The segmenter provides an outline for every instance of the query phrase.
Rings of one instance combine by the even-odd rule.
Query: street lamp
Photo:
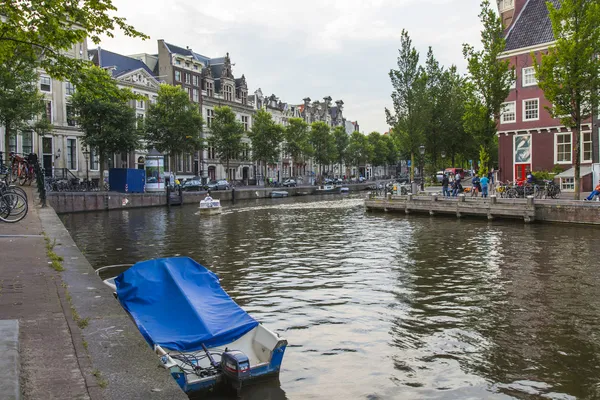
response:
[[[425,146],[423,145],[422,144],[419,148],[420,153],[421,157],[421,177],[420,175],[421,181],[421,190],[424,191],[424,164]]]
[[[86,164],[86,181],[90,182],[89,181],[89,158],[90,152],[88,146],[84,147],[83,154],[85,158]]]

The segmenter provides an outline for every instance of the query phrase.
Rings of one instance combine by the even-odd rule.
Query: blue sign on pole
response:
[[[408,160],[407,163],[407,167],[411,167],[411,160]]]

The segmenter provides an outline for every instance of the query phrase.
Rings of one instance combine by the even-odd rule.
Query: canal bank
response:
[[[486,198],[474,198],[461,195],[457,197],[442,197],[437,194],[433,194],[429,196],[403,196],[371,197],[365,200],[366,210],[390,212],[398,212],[406,214],[428,214],[432,216],[441,215],[453,215],[459,218],[466,216],[485,218],[489,220],[498,219],[517,219],[529,223],[536,221],[545,222],[596,225],[600,225],[600,202],[589,202],[553,199],[535,199],[531,197],[524,199],[506,199],[493,196]]]
[[[165,192],[147,193],[92,192],[52,192],[47,194],[47,201],[58,214],[94,211],[101,211],[136,208],[167,206],[167,196]],[[270,198],[273,191],[287,191],[290,197],[316,195],[317,186],[303,186],[292,188],[260,188],[248,187],[238,188],[234,190],[212,191],[211,196],[224,202],[251,200],[266,198]],[[206,192],[182,192],[182,198],[183,204],[198,204],[206,196]],[[368,189],[374,182],[368,183],[347,185],[351,193]]]
[[[30,205],[27,217],[21,223],[0,225],[0,241],[3,261],[0,265],[0,320],[19,321],[12,326],[18,326],[18,357],[10,363],[15,371],[1,387],[15,387],[16,396],[2,398],[41,399],[187,399],[167,371],[159,367],[159,362],[130,319],[98,277],[52,208],[37,208],[33,201],[34,194],[29,190]]]

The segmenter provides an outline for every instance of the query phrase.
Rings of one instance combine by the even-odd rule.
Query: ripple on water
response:
[[[319,201],[303,198],[243,202],[227,207],[223,215],[208,219],[193,215],[197,208],[129,210],[125,212],[73,214],[61,218],[94,267],[135,261],[176,254],[189,255],[216,272],[230,295],[257,319],[289,340],[279,385],[264,385],[243,395],[248,399],[308,399],[473,399],[490,398],[567,399],[600,397],[600,295],[600,271],[597,260],[600,237],[592,228],[505,223],[396,216],[364,213],[361,198],[322,197]]]

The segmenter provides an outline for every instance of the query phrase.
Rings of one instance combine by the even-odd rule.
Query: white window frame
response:
[[[499,5],[499,12],[501,13],[509,10],[514,9],[514,0],[499,0],[498,7]]]
[[[193,75],[192,78],[192,85],[194,86],[198,86],[198,77],[197,75]]]
[[[593,136],[592,131],[582,131],[580,134],[580,143],[581,147],[580,162],[583,163],[592,163],[593,159]],[[590,156],[589,160],[584,158],[585,150],[584,144],[589,143],[590,145]],[[589,138],[590,140],[586,142],[584,140],[584,136],[585,134],[589,134]]]
[[[531,98],[529,99],[523,99],[522,104],[522,113],[523,111],[522,117],[522,121],[526,122],[533,121],[538,121],[540,118],[540,99],[538,98]],[[537,101],[537,118],[527,118],[526,111],[526,103],[531,101]]]
[[[136,99],[136,109],[143,110],[145,110],[145,100],[142,100]]]
[[[193,89],[192,92],[192,97],[194,102],[199,102],[199,90],[197,89]]]
[[[574,177],[563,177],[565,178],[560,178],[560,189],[563,191],[570,192],[574,192]],[[567,181],[569,182],[564,182]]]
[[[47,107],[46,109],[48,102],[50,105],[50,114],[51,114],[48,122],[52,124],[54,121],[55,114],[54,109],[54,103],[52,100],[48,100],[44,99],[44,113],[47,117]]]
[[[78,141],[77,137],[66,137],[66,142],[67,146],[65,157],[67,165],[67,168],[71,171],[78,171]],[[70,140],[74,140],[75,142],[75,153],[74,151],[75,159],[75,169],[71,169],[69,164],[68,161],[69,141]]]
[[[52,93],[52,79],[50,76],[44,75],[40,75],[39,82],[39,89],[41,92],[48,93]],[[42,79],[48,79],[49,83],[49,90],[43,90],[42,87]]]
[[[573,143],[572,132],[557,132],[554,136],[554,163],[556,164],[560,164],[571,165],[573,161]],[[570,139],[569,145],[570,155],[570,159],[567,161],[558,161],[558,136],[566,136],[568,135]],[[561,143],[562,146],[565,143]]]
[[[184,72],[184,81],[186,84],[190,84],[191,82],[190,74],[186,72],[185,74]]]
[[[34,133],[33,131],[29,131],[29,133],[31,136],[31,153],[35,153],[35,140]],[[27,131],[25,131],[18,135],[20,137],[21,141],[21,153],[25,155],[29,154],[27,153],[25,153],[23,145],[24,141],[23,135],[27,133]]]
[[[535,86],[538,84],[537,80],[535,76],[535,71],[534,67],[524,67],[522,70],[522,87],[526,87]],[[527,82],[526,79],[532,75],[529,72],[530,70],[533,74],[533,81],[531,82]]]
[[[89,170],[92,171],[99,171],[100,169],[99,155],[97,153],[97,149],[90,149],[89,162]],[[97,158],[97,162],[95,163],[92,161]],[[94,168],[94,164],[98,165],[97,166],[97,168]]]
[[[516,101],[511,101],[513,102],[506,102],[502,104],[503,110],[501,114],[500,121],[501,124],[515,123],[517,122],[516,111]],[[505,117],[507,110],[503,108],[506,106],[512,106],[512,114],[514,114],[514,118],[508,121]]]
[[[244,127],[244,130],[247,131],[249,130],[249,116],[245,115],[241,115],[241,121]]]
[[[71,83],[67,81],[65,83],[65,96],[68,97],[69,97],[73,95],[75,91],[75,86]],[[71,93],[68,92],[71,91]]]
[[[174,76],[176,82],[181,82],[181,71],[175,71]]]

